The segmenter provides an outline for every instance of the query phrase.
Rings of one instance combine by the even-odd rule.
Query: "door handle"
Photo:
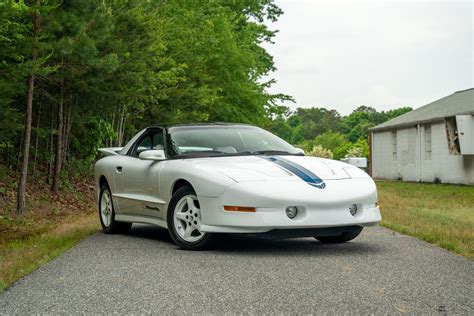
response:
[[[121,173],[123,168],[121,167],[123,166],[117,166],[116,168],[116,172]]]

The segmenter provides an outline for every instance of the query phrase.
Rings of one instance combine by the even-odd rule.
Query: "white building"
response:
[[[439,182],[450,183],[474,184],[474,88],[460,91],[388,121],[375,127],[370,130],[371,151],[370,160],[370,171],[373,178],[386,179],[398,179],[406,181]]]

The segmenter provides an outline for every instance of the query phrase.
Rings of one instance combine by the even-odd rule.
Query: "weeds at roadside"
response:
[[[11,172],[4,177],[0,179],[0,187],[5,191],[0,196],[0,292],[20,278],[67,250],[81,240],[99,229],[98,221],[96,217],[92,181],[83,178],[70,180],[69,184],[71,187],[60,194],[52,194],[48,185],[43,181],[44,175],[39,174],[37,180],[31,180],[27,189],[27,212],[21,216],[17,216],[15,211],[16,201],[15,175]]]
[[[474,260],[474,187],[470,186],[442,184],[414,183],[391,181],[377,181],[379,199],[383,219],[382,225],[398,232],[416,237]]]

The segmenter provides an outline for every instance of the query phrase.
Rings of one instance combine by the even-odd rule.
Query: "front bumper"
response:
[[[326,189],[321,190],[299,181],[291,181],[291,183],[258,181],[241,182],[231,185],[219,198],[199,196],[202,213],[202,223],[201,232],[236,233],[262,233],[277,229],[301,229],[352,226],[372,226],[378,224],[381,220],[380,210],[376,204],[377,198],[375,185],[371,179],[346,179],[342,180],[326,181]],[[256,212],[251,213],[223,211],[223,205],[251,206],[256,208]],[[285,210],[289,206],[298,206],[298,214],[293,220],[287,217]],[[351,215],[348,208],[352,204],[356,204],[358,209],[356,215]]]

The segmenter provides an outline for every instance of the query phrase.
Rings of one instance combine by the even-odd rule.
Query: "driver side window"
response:
[[[164,150],[164,146],[163,131],[160,129],[154,129],[156,130],[151,130],[145,134],[143,138],[140,139],[131,154],[131,156],[138,158],[140,153],[144,151],[151,150]]]

